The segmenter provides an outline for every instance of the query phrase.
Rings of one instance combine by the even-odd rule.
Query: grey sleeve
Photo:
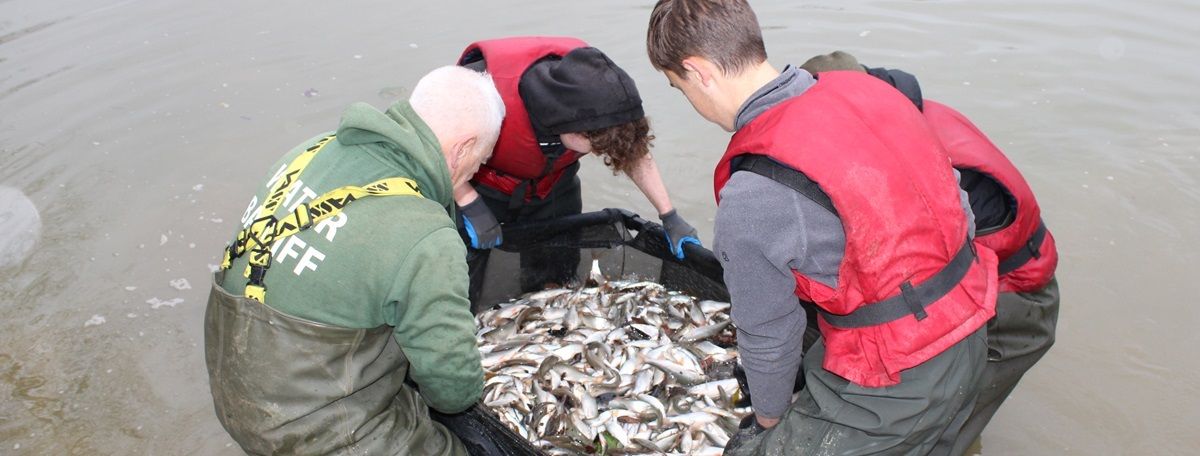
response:
[[[806,326],[806,316],[794,293],[795,279],[791,271],[796,268],[829,281],[828,285],[836,286],[836,274],[844,248],[844,233],[837,217],[796,192],[767,178],[746,171],[734,174],[721,192],[721,202],[716,215],[714,249],[724,268],[724,278],[731,296],[733,319],[738,329],[738,348],[741,361],[746,371],[756,414],[773,419],[782,416],[790,404],[794,382],[801,363],[803,334]],[[813,248],[827,250],[831,243],[836,244],[835,252],[821,252]]]
[[[963,209],[967,218],[968,226],[968,238],[972,240],[975,238],[976,225],[975,222],[975,215],[970,203],[969,195],[966,190],[961,188],[962,174],[958,169],[952,168],[956,180]]]

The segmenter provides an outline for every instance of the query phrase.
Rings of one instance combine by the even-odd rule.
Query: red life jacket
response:
[[[506,113],[492,157],[481,167],[471,181],[511,195],[522,184],[535,185],[535,191],[530,192],[526,188],[525,201],[530,200],[534,194],[543,199],[563,174],[566,168],[584,155],[568,149],[549,166],[535,135],[527,110],[518,90],[520,80],[528,68],[538,61],[548,56],[563,56],[572,49],[588,46],[585,42],[574,38],[560,37],[513,37],[481,41],[468,45],[458,63],[464,63],[465,58],[476,52],[482,53],[495,85],[505,104]]]
[[[736,133],[714,173],[716,198],[738,164],[755,155],[763,155],[807,178],[826,194],[845,228],[846,244],[835,290],[794,270],[797,296],[816,305],[819,315],[818,323],[827,347],[823,368],[866,388],[899,384],[900,372],[938,355],[984,325],[994,314],[996,295],[996,257],[991,251],[981,248],[973,259],[957,183],[941,145],[913,105],[892,87],[868,75],[855,72],[825,72],[810,89],[767,110]]]
[[[994,251],[999,259],[999,291],[1004,292],[1032,292],[1047,286],[1055,271],[1058,259],[1054,238],[1046,229],[1040,217],[1040,208],[1028,184],[1013,164],[979,129],[960,113],[945,105],[927,99],[923,102],[925,119],[938,135],[954,167],[979,172],[999,183],[1016,202],[1016,216],[1012,223],[997,231],[977,236],[974,242]]]

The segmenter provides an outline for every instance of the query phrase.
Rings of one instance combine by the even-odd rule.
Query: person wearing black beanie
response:
[[[578,39],[561,37],[515,37],[481,41],[468,46],[458,63],[469,68],[490,73],[506,105],[507,114],[491,160],[484,164],[469,184],[455,191],[460,210],[460,230],[469,248],[472,302],[479,298],[489,249],[502,243],[500,223],[549,219],[581,213],[582,207],[580,184],[577,174],[579,159],[589,154],[599,155],[613,172],[628,175],[659,213],[673,254],[682,260],[684,243],[700,244],[696,230],[674,210],[657,166],[649,151],[653,139],[634,80],[604,53]],[[525,292],[566,283],[574,279],[579,256],[577,249],[535,249],[521,253],[521,288]]]

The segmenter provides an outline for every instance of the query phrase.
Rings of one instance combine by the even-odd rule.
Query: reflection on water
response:
[[[278,5],[270,3],[74,0],[50,3],[13,0],[0,3],[0,224],[0,406],[0,454],[238,454],[214,417],[203,364],[201,327],[207,277],[248,196],[276,157],[303,139],[333,127],[342,108],[357,100],[384,106],[433,66],[452,63],[468,41],[510,34],[576,34],[604,50],[637,80],[658,140],[654,150],[677,208],[711,241],[711,169],[729,135],[702,120],[648,63],[643,46],[649,2],[565,3],[549,9],[541,2],[398,3],[375,0]],[[1011,397],[982,438],[983,454],[1191,453],[1200,443],[1189,423],[1200,422],[1200,364],[1189,348],[1200,342],[1200,308],[1191,304],[1200,288],[1190,273],[1200,261],[1200,98],[1192,88],[1200,67],[1194,49],[1199,6],[1192,2],[934,2],[930,1],[798,2],[756,1],[772,63],[781,65],[842,48],[870,65],[902,68],[919,76],[927,97],[948,103],[972,117],[1023,171],[1037,193],[1063,254],[1059,274],[1064,296],[1058,343]],[[582,167],[586,209],[616,206],[652,213],[633,186],[593,161]],[[12,219],[41,229],[12,231]],[[28,254],[10,254],[13,245],[32,245]],[[187,278],[191,290],[170,286]]]

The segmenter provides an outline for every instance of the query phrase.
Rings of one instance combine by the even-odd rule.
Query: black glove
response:
[[[470,239],[471,247],[475,249],[490,249],[502,244],[502,233],[498,222],[493,214],[480,198],[475,199],[477,200],[458,208],[463,217],[464,227]]]
[[[738,431],[730,438],[725,447],[724,454],[728,454],[732,451],[743,445],[756,436],[768,430],[758,423],[755,414],[751,413],[743,419],[739,425]]]
[[[700,245],[696,229],[689,224],[673,209],[669,212],[665,214],[660,214],[660,219],[665,230],[668,244],[672,253],[680,260],[684,259],[683,244],[690,243]]]
[[[749,387],[745,370],[739,361],[735,366],[733,372],[734,376],[738,383],[739,399],[735,402],[734,407],[747,407],[752,405]]]

